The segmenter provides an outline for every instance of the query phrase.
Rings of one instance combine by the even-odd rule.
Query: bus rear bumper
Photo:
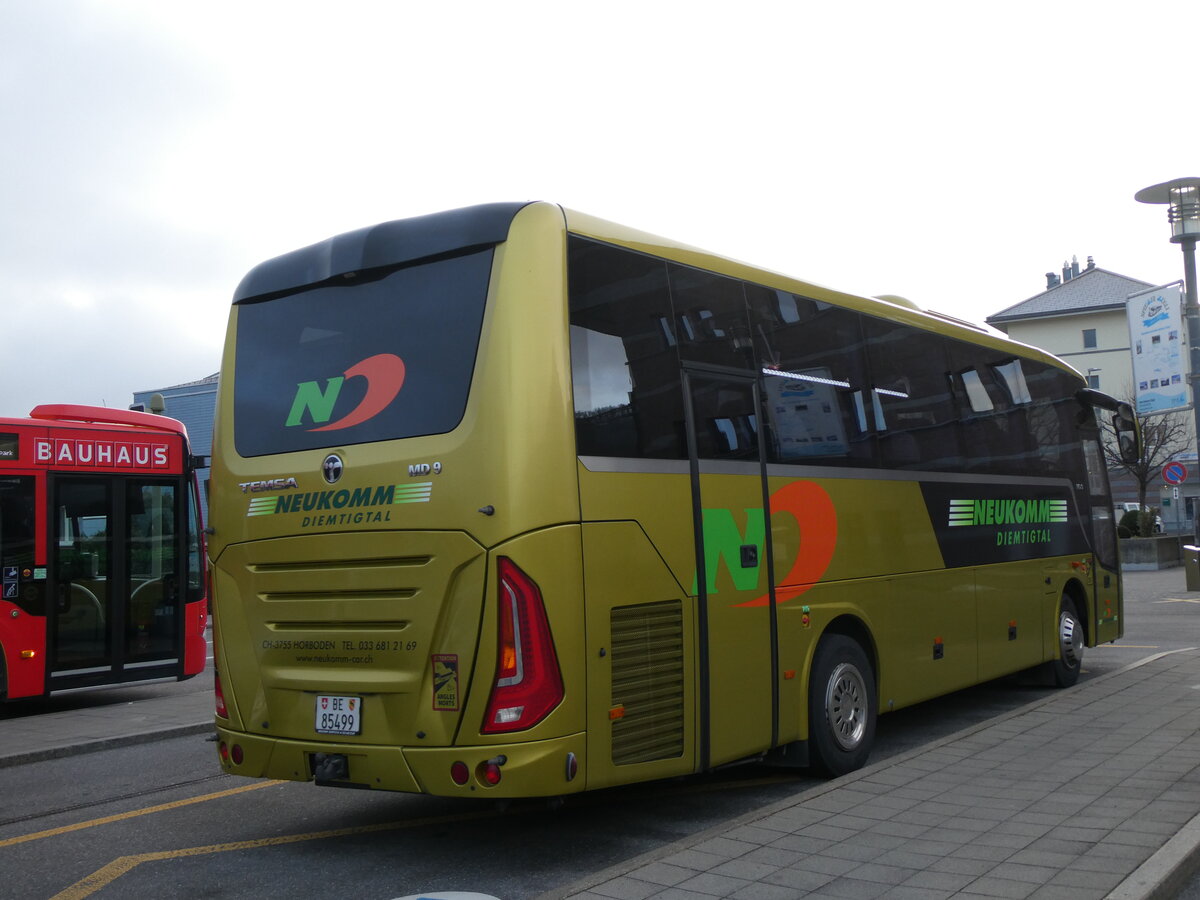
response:
[[[579,733],[554,739],[497,745],[471,745],[437,748],[407,748],[404,755],[425,792],[436,795],[488,799],[554,797],[585,790],[585,758],[586,734]],[[462,764],[468,779],[460,785],[455,779],[456,764]]]
[[[248,777],[317,782],[321,785],[362,788],[480,799],[498,799],[559,796],[584,790],[586,734],[581,733],[554,739],[520,743],[430,748],[397,747],[283,739],[237,732],[218,726],[217,731],[220,764],[226,773]]]
[[[401,748],[316,741],[302,741],[235,732],[217,725],[219,759],[223,770],[230,774],[250,777],[313,782],[320,760],[330,755],[346,757],[346,777],[320,783],[342,786],[420,793],[421,788],[407,764]]]

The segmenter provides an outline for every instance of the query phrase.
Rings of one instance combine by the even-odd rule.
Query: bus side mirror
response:
[[[1118,454],[1122,462],[1129,466],[1139,462],[1141,455],[1141,449],[1136,418],[1129,404],[1125,403],[1119,403],[1112,421],[1118,447]]]

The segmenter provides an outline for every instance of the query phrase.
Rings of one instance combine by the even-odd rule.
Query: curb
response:
[[[176,737],[199,734],[209,731],[215,731],[214,723],[210,720],[204,722],[175,726],[123,735],[116,737],[98,739],[70,745],[64,745],[8,755],[0,759],[0,769],[25,764],[86,754],[126,746],[149,743]]]
[[[1105,900],[1172,900],[1200,868],[1200,813],[1181,828],[1179,832],[1111,892]]]

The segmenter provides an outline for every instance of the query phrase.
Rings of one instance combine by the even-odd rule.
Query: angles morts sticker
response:
[[[947,567],[976,565],[1087,552],[1087,543],[1080,518],[1067,488],[1035,486],[988,484],[979,485],[923,482],[922,492]]]
[[[431,658],[433,682],[433,709],[437,711],[457,711],[459,707],[458,654],[433,654]]]

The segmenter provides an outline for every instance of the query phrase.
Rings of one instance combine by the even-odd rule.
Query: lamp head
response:
[[[1168,205],[1168,219],[1172,228],[1171,242],[1178,243],[1200,239],[1200,178],[1181,178],[1144,188],[1135,194],[1135,201],[1146,203]]]

